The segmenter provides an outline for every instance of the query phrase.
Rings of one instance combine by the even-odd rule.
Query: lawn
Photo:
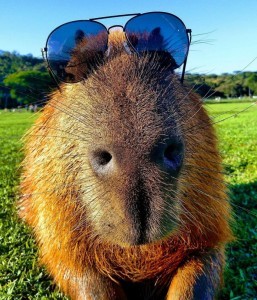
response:
[[[30,232],[18,219],[14,204],[16,202],[18,193],[17,188],[19,180],[19,170],[18,168],[22,158],[21,144],[20,139],[24,133],[31,125],[36,116],[35,114],[24,112],[20,113],[16,112],[9,113],[0,111],[0,300],[33,299],[64,299],[60,293],[55,290],[44,270],[38,266],[37,259],[37,251],[32,237]]]
[[[227,266],[225,270],[225,285],[218,299],[257,299],[257,162],[257,106],[253,106],[241,113],[237,113],[248,107],[250,103],[223,103],[221,104],[205,104],[215,123],[220,139],[220,149],[224,159],[224,166],[235,216],[234,229],[237,241],[227,247]],[[0,111],[0,299],[67,299],[55,289],[43,268],[39,267],[37,261],[37,251],[30,232],[17,218],[14,204],[18,196],[19,166],[22,155],[20,138],[36,117],[36,114],[25,112],[6,112]]]
[[[212,117],[214,122],[217,122],[216,126],[220,139],[220,147],[224,160],[224,166],[226,173],[226,178],[230,191],[230,197],[234,212],[234,230],[237,241],[227,247],[227,267],[225,271],[225,286],[221,294],[220,299],[257,299],[257,105],[246,103],[232,103],[230,104],[208,104],[207,107]]]

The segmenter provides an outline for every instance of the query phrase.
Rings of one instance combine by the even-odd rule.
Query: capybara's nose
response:
[[[178,137],[174,137],[168,139],[164,141],[159,142],[155,145],[151,154],[151,160],[159,166],[159,168],[163,170],[168,174],[175,176],[178,174],[181,168],[183,163],[184,151],[184,145],[180,138]]]
[[[102,176],[112,173],[112,172],[114,168],[114,163],[112,154],[109,151],[105,150],[98,150],[92,152],[89,159],[92,167],[93,168],[97,175]]]

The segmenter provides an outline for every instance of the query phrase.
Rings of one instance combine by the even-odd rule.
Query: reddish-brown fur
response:
[[[100,66],[85,82],[62,86],[62,93],[54,93],[36,123],[28,135],[23,166],[24,172],[21,187],[23,195],[20,204],[20,214],[34,230],[40,250],[40,259],[61,289],[74,299],[130,299],[129,288],[132,283],[146,289],[145,295],[137,299],[192,299],[194,286],[198,277],[215,269],[220,274],[222,270],[224,245],[232,238],[229,226],[230,211],[223,179],[220,156],[217,150],[217,141],[211,122],[198,97],[179,83],[178,79],[167,70],[160,69],[157,62],[124,53],[117,41],[118,48],[104,65]],[[167,181],[165,175],[146,158],[150,148],[173,126],[176,133],[183,136],[185,147],[185,157],[178,180]],[[133,245],[137,230],[127,211],[137,185],[140,175],[151,196],[151,225],[149,229],[149,243],[142,245]],[[95,175],[88,161],[91,149],[108,145],[114,145],[120,163],[111,177],[103,180]],[[213,252],[218,253],[218,259],[212,259],[207,255]],[[218,287],[219,283],[213,274],[214,288]],[[174,220],[172,224],[166,225],[166,218]],[[150,288],[156,292],[151,298]],[[168,195],[175,190],[173,197]],[[170,119],[176,120],[175,126]]]

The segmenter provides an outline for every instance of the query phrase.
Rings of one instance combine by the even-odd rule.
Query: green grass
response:
[[[19,174],[18,168],[22,158],[21,144],[20,139],[24,133],[31,125],[36,115],[27,112],[17,113],[19,112],[11,113],[0,111],[0,299],[8,300],[19,299],[64,299],[60,293],[55,291],[54,287],[43,269],[38,266],[37,257],[37,250],[30,232],[18,219],[14,203],[17,201]]]
[[[217,122],[216,126],[220,139],[220,147],[224,160],[224,167],[227,175],[226,178],[230,191],[230,197],[234,212],[234,230],[237,241],[227,247],[227,267],[225,271],[225,286],[220,296],[220,299],[257,299],[257,105],[249,103],[232,103],[230,104],[208,104],[206,106],[210,113],[214,117],[213,121]]]
[[[225,286],[218,299],[256,299],[257,291],[257,129],[257,106],[253,106],[249,109],[235,116],[231,116],[251,105],[250,103],[224,103],[220,104],[205,104],[214,119],[220,139],[220,147],[224,160],[227,181],[231,192],[231,199],[233,203],[235,216],[234,231],[238,240],[227,247],[227,266],[225,272]],[[17,201],[19,177],[19,171],[18,167],[22,158],[20,138],[37,116],[28,112],[14,113],[0,111],[0,299],[66,299],[52,284],[44,269],[38,266],[37,257],[37,250],[30,231],[18,220],[14,203]]]

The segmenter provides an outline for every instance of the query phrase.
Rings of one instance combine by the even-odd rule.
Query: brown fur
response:
[[[232,238],[229,226],[230,210],[223,181],[220,155],[217,150],[217,141],[212,125],[198,97],[180,84],[176,76],[169,71],[161,69],[153,59],[139,58],[134,55],[128,55],[121,50],[120,37],[114,36],[113,41],[114,45],[112,54],[104,65],[98,67],[85,82],[62,85],[62,93],[54,93],[36,123],[28,134],[23,165],[24,171],[21,187],[23,195],[20,202],[20,214],[34,230],[40,249],[41,260],[62,290],[74,299],[115,299],[126,299],[126,284],[141,283],[145,286],[153,287],[169,299],[192,299],[192,290],[186,286],[192,286],[205,267],[203,258],[209,251],[218,250],[222,258],[224,245]],[[182,136],[185,146],[185,156],[178,180],[168,178],[147,158],[150,150],[160,138],[167,136],[170,130],[175,134]],[[144,245],[133,245],[137,234],[137,228],[130,213],[139,176],[151,197],[150,208],[151,220],[148,232],[148,243]],[[88,160],[92,149],[107,147],[112,146],[117,154],[118,166],[109,178],[101,179],[95,175]],[[152,299],[149,295],[144,299]]]

